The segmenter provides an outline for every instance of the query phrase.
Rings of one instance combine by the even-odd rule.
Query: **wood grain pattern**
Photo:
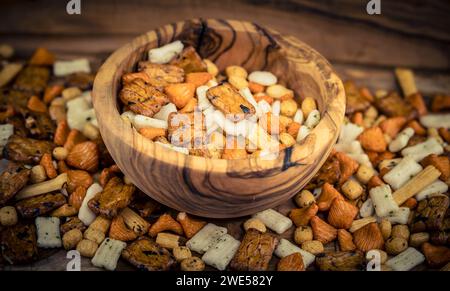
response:
[[[448,71],[450,67],[450,30],[450,18],[446,17],[450,8],[449,1],[443,0],[420,1],[416,0],[383,1],[381,15],[367,15],[365,8],[367,1],[355,0],[332,0],[326,1],[304,0],[239,0],[227,1],[213,0],[203,1],[167,0],[163,1],[139,0],[118,1],[114,0],[82,1],[82,15],[68,15],[65,10],[66,1],[39,0],[27,1],[3,0],[0,12],[0,42],[12,43],[22,55],[30,55],[37,45],[42,45],[59,54],[68,53],[74,54],[85,51],[109,53],[132,38],[150,29],[169,23],[195,17],[233,19],[239,19],[263,24],[297,37],[314,47],[332,63],[361,64],[376,66],[403,66]]]
[[[235,217],[246,215],[281,204],[300,190],[318,170],[328,155],[336,139],[344,116],[345,96],[342,83],[326,60],[309,46],[292,37],[284,37],[274,30],[264,28],[252,23],[228,20],[193,20],[164,26],[137,38],[114,53],[99,70],[94,85],[93,100],[101,132],[108,149],[121,169],[139,188],[158,201],[172,208],[201,216],[218,218]],[[284,151],[275,160],[263,160],[259,158],[240,160],[212,160],[196,156],[189,156],[168,150],[144,138],[122,120],[117,109],[117,95],[122,74],[132,71],[138,61],[144,59],[148,49],[167,43],[178,38],[186,43],[195,45],[202,56],[215,60],[221,69],[230,64],[240,64],[250,70],[264,69],[272,71],[289,87],[295,90],[300,97],[311,96],[316,97],[322,120],[301,145],[297,145]]]

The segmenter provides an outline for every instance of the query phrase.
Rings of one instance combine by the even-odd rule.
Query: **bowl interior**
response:
[[[336,141],[345,110],[345,97],[342,84],[327,61],[313,49],[296,39],[248,22],[209,19],[205,20],[195,19],[161,27],[137,38],[112,54],[100,69],[94,84],[93,100],[101,132],[110,153],[124,173],[143,191],[160,202],[176,209],[203,216],[220,218],[241,216],[278,205],[299,191],[321,167]],[[135,71],[138,62],[147,59],[148,50],[174,41],[181,40],[184,44],[193,46],[203,58],[207,58],[216,63],[221,71],[228,65],[241,65],[249,71],[268,70],[276,75],[280,83],[295,91],[297,100],[309,96],[315,98],[322,116],[321,121],[303,142],[283,151],[273,160],[254,158],[235,160],[212,159],[178,153],[167,149],[146,139],[132,129],[120,118],[117,98],[123,74]]]

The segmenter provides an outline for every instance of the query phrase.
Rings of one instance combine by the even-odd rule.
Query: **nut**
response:
[[[17,224],[18,220],[18,218],[16,209],[12,206],[5,206],[0,209],[0,225],[5,226],[11,226]]]
[[[81,231],[79,229],[75,228],[76,229],[72,229],[64,234],[62,238],[63,245],[64,249],[69,250],[76,248],[79,242],[83,239],[83,235]]]
[[[392,227],[391,237],[396,238],[396,237],[401,238],[408,241],[409,239],[410,233],[409,229],[407,225],[396,225]]]
[[[234,66],[230,66],[226,67],[225,72],[228,78],[229,78],[232,76],[240,77],[246,79],[248,75],[247,71],[242,67],[240,66],[232,65]]]
[[[100,137],[100,133],[97,127],[93,125],[94,124],[87,122],[89,123],[85,123],[82,130],[83,135],[87,137],[90,140],[96,140]]]
[[[76,249],[80,254],[81,256],[90,258],[94,257],[95,254],[98,248],[98,244],[94,242],[87,239],[83,239],[77,244]]]
[[[105,238],[105,234],[97,229],[94,229],[89,227],[84,233],[84,238],[94,242],[97,244],[100,244]]]
[[[425,232],[421,232],[417,233],[412,233],[409,239],[409,245],[413,247],[418,248],[424,243],[429,241],[430,237],[429,233]]]
[[[289,99],[281,102],[281,114],[286,116],[289,117],[293,117],[295,114],[297,110],[298,106],[297,102],[293,99]]]
[[[392,255],[396,255],[402,252],[407,249],[408,245],[408,241],[403,238],[397,237],[390,237],[385,243],[385,249],[388,254]]]
[[[300,245],[305,242],[313,240],[313,232],[311,227],[309,226],[300,226],[298,227],[297,227],[294,233],[294,241],[298,244]]]
[[[80,143],[76,144],[70,151],[66,159],[68,165],[79,169],[89,171],[87,172],[92,172],[96,170],[98,166],[99,162],[99,155],[97,145],[93,142],[87,141]]]
[[[200,258],[196,257],[185,258],[180,264],[180,267],[182,271],[203,271],[205,268],[205,264]]]
[[[267,93],[269,97],[271,97],[275,99],[279,99],[284,100],[290,99],[294,97],[294,92],[291,90],[279,84],[275,84],[268,87],[267,86],[266,93]]]
[[[251,218],[246,221],[245,221],[243,226],[244,226],[245,231],[247,231],[250,229],[255,229],[261,232],[261,233],[265,233],[266,231],[266,227],[262,221],[257,218]]]
[[[59,161],[61,160],[65,160],[68,154],[68,152],[66,148],[62,147],[57,147],[53,150],[52,154],[55,159]]]
[[[229,83],[237,89],[240,90],[249,86],[249,84],[247,80],[246,79],[239,76],[230,76],[228,79]]]
[[[295,196],[295,201],[297,205],[301,208],[308,207],[314,203],[315,203],[315,198],[313,194],[308,190],[303,190]]]
[[[80,96],[82,93],[82,91],[77,87],[69,87],[71,88],[67,88],[62,91],[62,96],[64,100],[68,101],[73,99],[76,97]]]
[[[192,255],[190,249],[185,246],[177,246],[179,247],[175,247],[172,251],[175,258],[178,262],[180,262],[191,257],[192,257]]]
[[[314,255],[316,255],[324,252],[324,247],[322,243],[320,241],[316,240],[312,240],[310,241],[306,241],[302,243],[301,248],[306,251],[311,253]]]
[[[31,170],[30,179],[31,183],[36,184],[34,183],[39,183],[44,181],[47,179],[47,175],[43,166],[41,165],[35,165],[37,166],[33,166]]]
[[[315,100],[311,97],[306,97],[302,102],[301,107],[303,114],[303,116],[307,117],[311,111],[316,110],[317,108]]]
[[[380,230],[384,240],[388,239],[391,235],[392,231],[392,225],[390,221],[384,218],[380,221],[379,226]]]

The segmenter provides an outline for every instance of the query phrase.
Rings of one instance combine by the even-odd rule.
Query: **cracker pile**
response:
[[[123,87],[119,95],[123,106],[122,116],[125,121],[131,123],[138,132],[150,140],[176,151],[183,153],[217,159],[240,159],[251,157],[273,158],[283,149],[302,141],[320,121],[320,113],[313,98],[307,96],[300,104],[295,100],[293,91],[278,83],[278,78],[269,71],[254,71],[249,74],[244,67],[234,65],[228,66],[222,75],[214,63],[207,59],[202,59],[192,46],[185,47],[179,40],[162,47],[150,50],[148,60],[138,62],[138,72],[128,73],[122,77]]]
[[[449,270],[450,253],[449,242],[450,218],[448,188],[450,173],[449,148],[450,138],[450,95],[435,95],[428,104],[416,88],[411,70],[396,70],[403,93],[378,91],[373,94],[366,88],[359,88],[352,82],[345,82],[347,98],[347,116],[335,149],[315,177],[294,199],[296,207],[285,214],[270,208],[243,220],[244,236],[238,237],[227,228],[204,219],[166,208],[146,196],[125,177],[109,155],[98,130],[89,92],[94,77],[86,59],[60,61],[48,50],[39,47],[28,61],[14,59],[11,52],[0,45],[0,145],[3,159],[7,162],[5,170],[0,174],[0,265],[28,264],[40,259],[47,249],[76,250],[95,266],[109,270],[115,270],[119,261],[123,260],[141,270],[171,270],[200,271],[206,268],[257,271],[274,269],[295,271],[310,270],[392,270],[399,271],[424,268]],[[169,142],[169,134],[177,132],[169,128],[162,130],[154,124],[162,124],[175,114],[196,112],[194,108],[209,104],[202,112],[214,107],[213,116],[231,113],[226,119],[233,125],[253,118],[266,102],[266,116],[279,117],[280,124],[289,117],[298,135],[302,127],[311,128],[308,119],[316,103],[306,98],[293,110],[283,111],[283,103],[292,100],[291,91],[283,87],[284,95],[274,96],[272,90],[280,87],[273,78],[261,79],[268,72],[253,72],[249,76],[239,77],[242,67],[228,67],[226,72],[228,83],[217,84],[212,80],[221,76],[212,63],[199,57],[194,50],[176,42],[169,46],[149,51],[149,61],[141,64],[141,71],[124,76],[124,86],[120,96],[127,110],[122,114],[145,136],[191,155],[200,152]],[[258,148],[251,154],[246,146],[238,153],[236,148],[225,148],[210,156],[218,158],[244,158],[264,149]],[[186,100],[177,94],[188,87],[193,89]],[[284,144],[281,137],[283,127],[289,135],[291,126],[281,125],[278,143]],[[274,114],[275,102],[279,102],[281,115]],[[242,92],[247,87],[256,104]],[[218,125],[213,131],[225,137],[218,129],[227,130]],[[236,106],[233,100],[239,100],[244,107]],[[193,141],[180,138],[180,142],[189,144]],[[298,119],[298,115],[307,116],[306,120]],[[238,88],[245,81],[246,87]]]

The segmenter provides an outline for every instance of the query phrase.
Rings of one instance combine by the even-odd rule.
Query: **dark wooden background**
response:
[[[28,56],[36,46],[45,46],[56,52],[60,58],[69,58],[75,56],[88,56],[96,64],[100,63],[110,52],[138,35],[161,25],[185,19],[199,17],[242,19],[256,22],[261,25],[273,27],[283,33],[293,35],[315,48],[331,61],[343,79],[353,78],[372,88],[395,88],[392,69],[397,66],[411,67],[416,70],[418,86],[426,94],[445,91],[450,93],[450,0],[381,0],[381,15],[367,15],[366,10],[367,0],[328,0],[324,1],[310,0],[192,0],[188,1],[174,0],[155,1],[133,0],[81,0],[81,15],[67,15],[66,9],[67,0],[52,1],[48,0],[2,0],[0,12],[0,42],[8,42],[15,46],[19,54]]]
[[[164,24],[197,17],[238,19],[256,22],[261,25],[271,27],[285,34],[291,34],[315,48],[331,62],[342,79],[352,79],[372,89],[397,89],[393,69],[400,66],[414,69],[419,90],[428,95],[439,93],[450,93],[450,0],[381,0],[381,15],[367,15],[366,10],[367,0],[279,0],[192,0],[188,1],[174,0],[147,1],[141,0],[81,0],[81,15],[67,15],[66,10],[67,0],[0,0],[0,43],[9,43],[15,47],[19,56],[28,57],[37,46],[44,46],[55,52],[60,59],[68,59],[76,57],[88,57],[92,62],[94,69],[114,50],[140,34]],[[7,269],[36,270],[65,270],[66,252],[60,250],[58,254],[29,266],[16,267]],[[241,237],[243,218],[219,222],[229,229],[232,236]],[[291,200],[277,209],[286,215],[293,206]],[[89,261],[83,258],[82,270],[94,270]],[[130,269],[130,266],[121,262],[119,269]],[[287,238],[292,238],[292,230],[282,235]]]

